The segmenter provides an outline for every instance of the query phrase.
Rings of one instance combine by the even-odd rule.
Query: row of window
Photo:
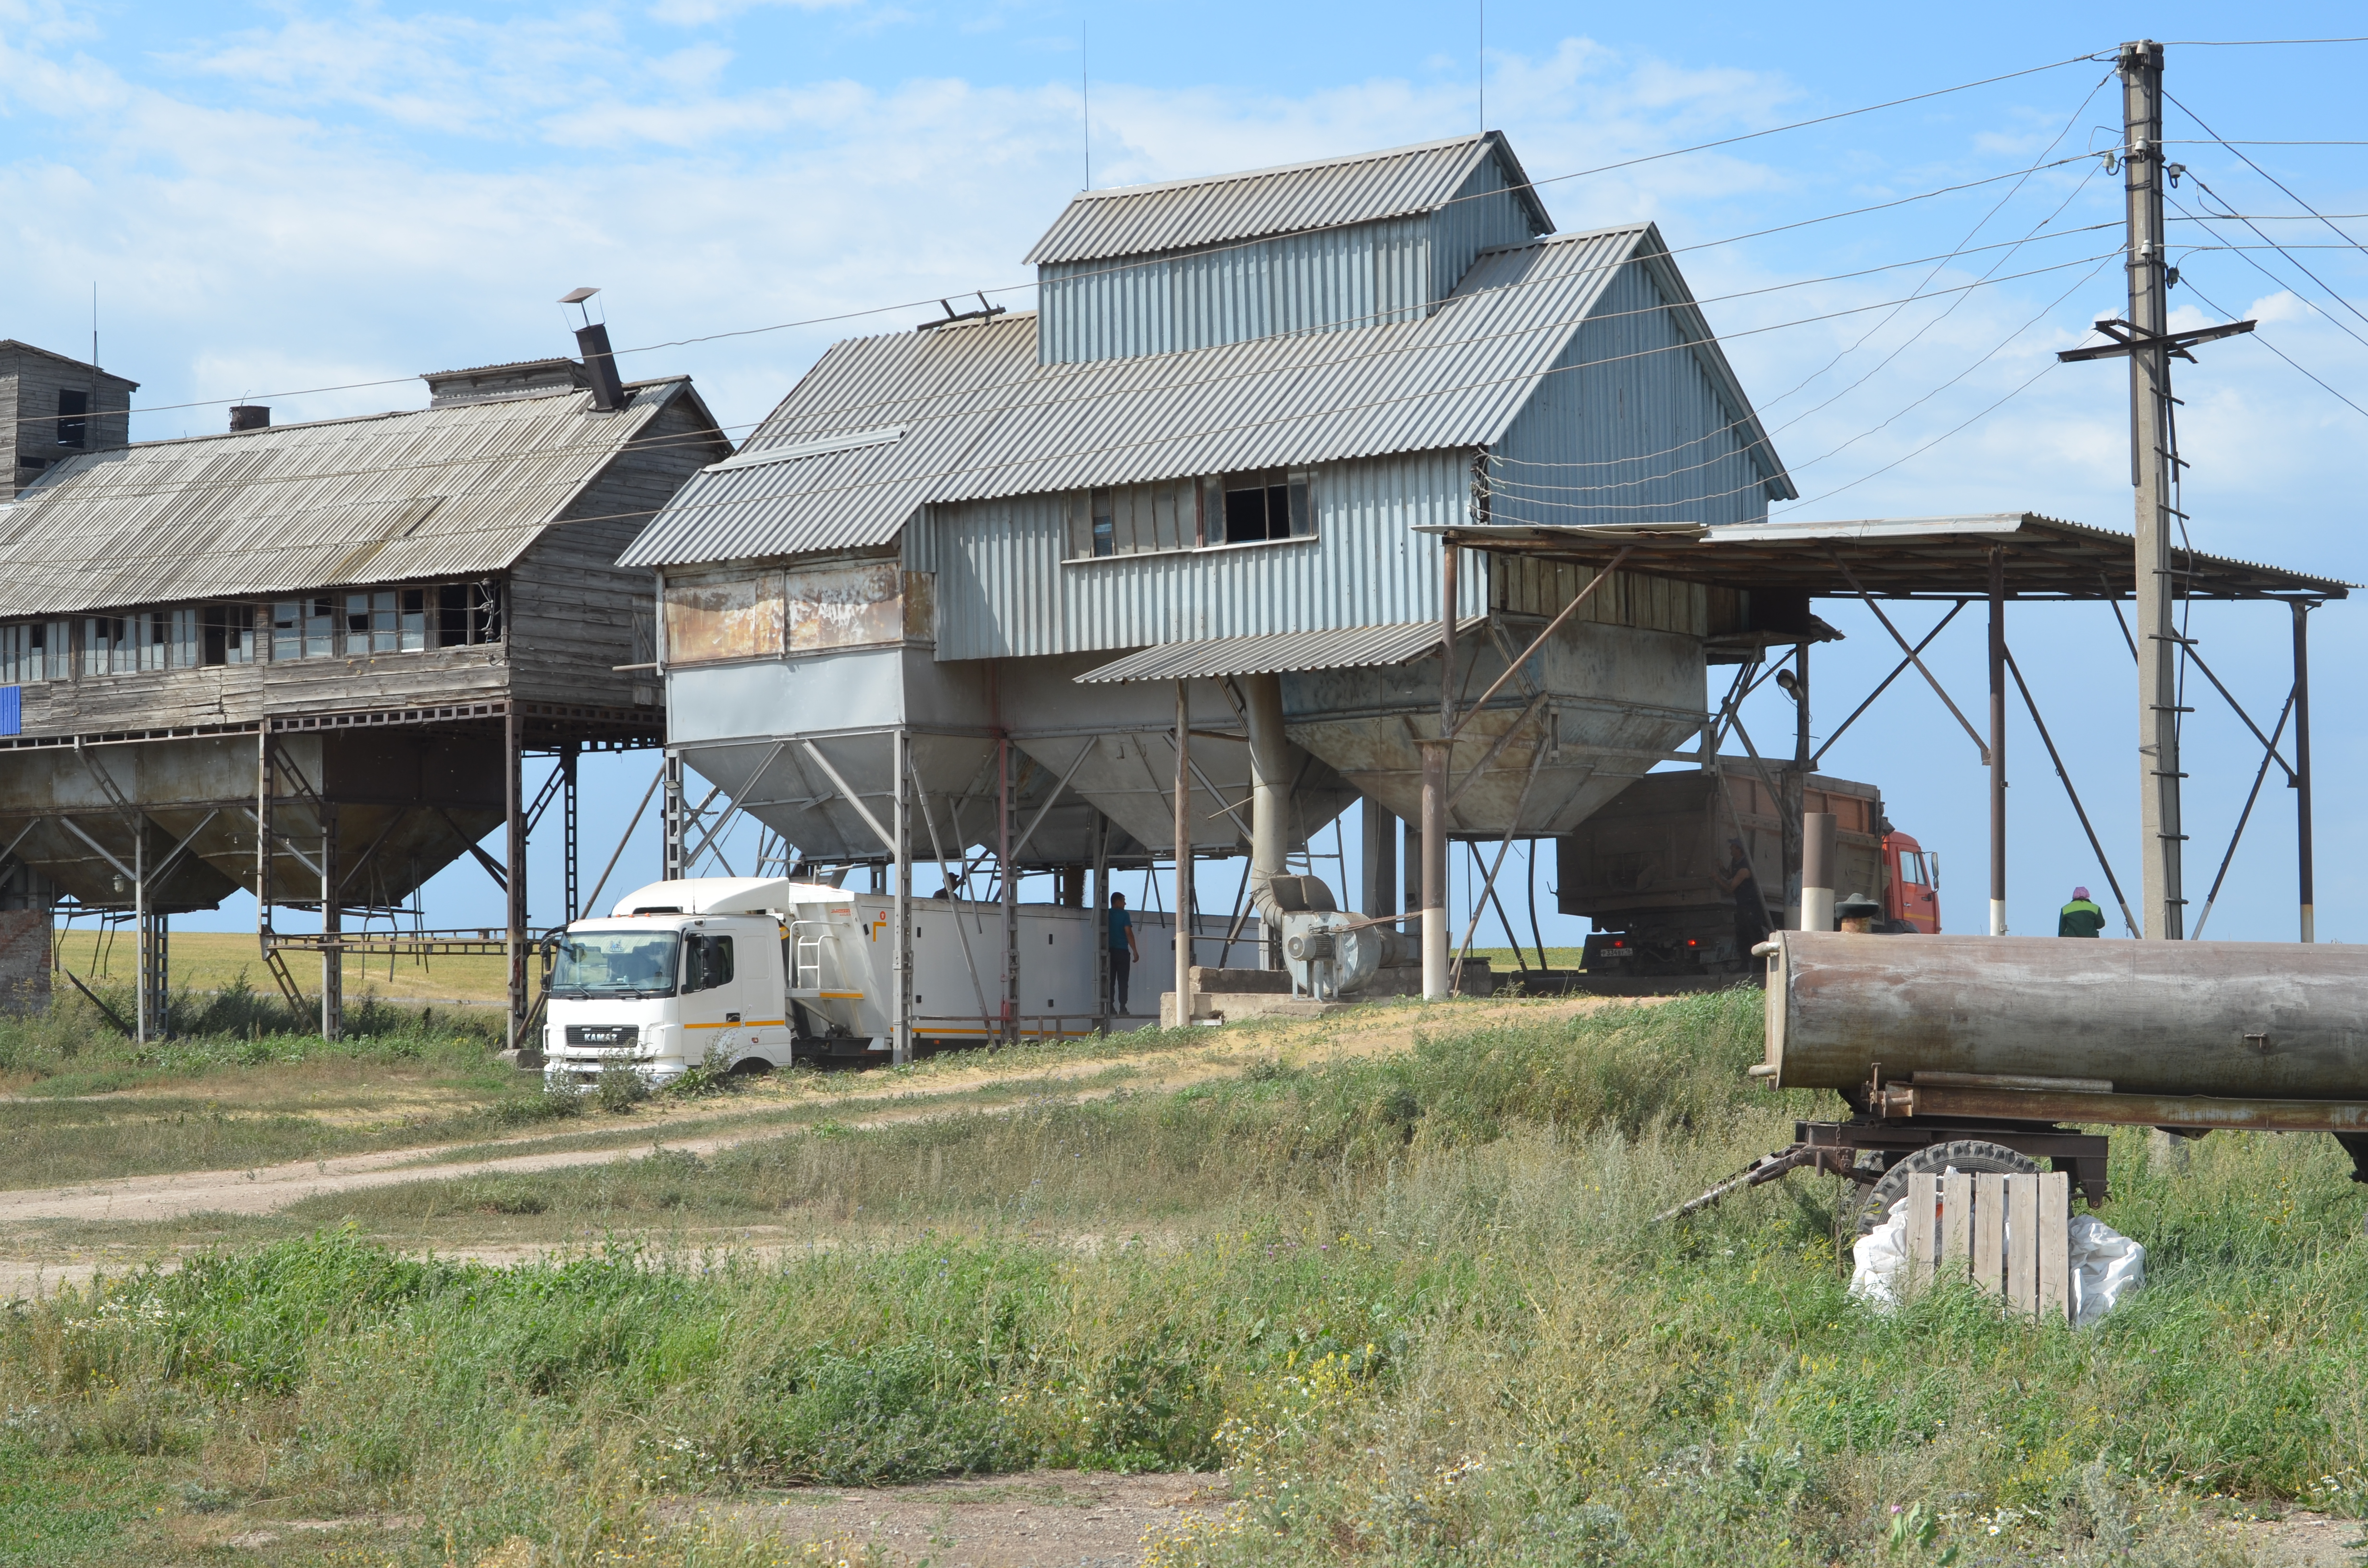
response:
[[[1251,543],[1313,536],[1315,525],[1312,474],[1307,470],[1276,469],[1073,493],[1068,498],[1065,555],[1076,559],[1189,550],[1214,545]]]
[[[500,642],[503,611],[497,585],[458,584],[404,589],[347,592],[273,602],[263,610],[242,604],[188,606],[109,616],[0,624],[0,687],[94,676],[220,665],[409,652]]]

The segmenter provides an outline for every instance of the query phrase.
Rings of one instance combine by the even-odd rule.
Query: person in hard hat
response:
[[[2082,886],[2073,889],[2072,900],[2059,913],[2058,937],[2093,938],[2100,937],[2106,923],[2104,912],[2092,901],[2088,888]]]
[[[1876,934],[1882,913],[1882,905],[1864,892],[1852,892],[1836,904],[1839,930],[1846,933]]]
[[[1730,839],[1731,858],[1727,869],[1715,879],[1722,890],[1735,896],[1734,932],[1737,956],[1748,955],[1751,949],[1770,937],[1766,909],[1744,842],[1738,837]]]

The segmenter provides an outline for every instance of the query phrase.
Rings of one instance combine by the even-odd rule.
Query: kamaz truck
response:
[[[619,1063],[658,1084],[702,1064],[749,1073],[806,1061],[883,1062],[892,1051],[893,897],[783,879],[709,878],[656,882],[621,898],[609,915],[575,921],[555,937],[543,1039],[546,1080],[553,1085],[586,1084]],[[1000,903],[928,898],[912,901],[912,1008],[916,1052],[983,1043],[1006,1035],[1005,926]],[[1062,905],[1019,905],[1016,931],[1017,1004],[1008,1006],[1010,1028],[1022,1040],[1091,1034],[1100,1016],[1096,911]],[[1132,1000],[1140,1017],[1112,1018],[1113,1027],[1153,1025],[1174,963],[1173,918],[1156,911],[1130,911],[1142,957]]]
[[[1558,841],[1557,909],[1591,920],[1581,962],[1588,972],[1661,976],[1757,973],[1759,961],[1736,947],[1735,895],[1724,887],[1733,840],[1741,839],[1774,928],[1784,926],[1788,903],[1797,905],[1797,858],[1788,860],[1780,803],[1749,757],[1722,758],[1718,774],[1696,769],[1647,774]],[[1812,774],[1804,782],[1804,811],[1836,816],[1836,896],[1863,893],[1881,903],[1880,931],[1933,934],[1940,930],[1937,858],[1888,823],[1877,787]]]

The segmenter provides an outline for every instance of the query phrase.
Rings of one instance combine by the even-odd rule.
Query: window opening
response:
[[[61,447],[80,449],[86,449],[88,437],[89,393],[85,391],[61,389],[58,394],[56,434],[57,444]]]
[[[1306,471],[1269,470],[1225,475],[1223,483],[1224,543],[1238,543],[1310,536],[1314,533],[1310,476]]]
[[[424,651],[428,645],[428,590],[414,588],[400,591],[398,627],[398,645],[401,651]]]
[[[25,622],[0,627],[0,685],[19,685],[69,677],[70,623],[63,620]]]
[[[252,612],[245,605],[216,605],[204,607],[200,661],[207,666],[252,664],[255,645]]]
[[[345,644],[347,654],[398,652],[399,644],[397,595],[393,590],[354,592],[345,596]]]

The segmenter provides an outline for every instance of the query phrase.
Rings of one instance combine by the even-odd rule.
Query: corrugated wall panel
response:
[[[1475,258],[1484,251],[1528,244],[1534,237],[1529,208],[1508,186],[1504,166],[1497,159],[1483,160],[1457,192],[1457,199],[1427,218],[1428,260],[1438,290],[1426,296],[1427,304],[1451,292]]]
[[[1439,614],[1440,548],[1434,537],[1412,532],[1414,525],[1458,522],[1468,515],[1469,458],[1450,451],[1324,466],[1316,474],[1317,534],[1314,540],[1062,562],[1062,498],[1040,496],[939,507],[939,658],[947,660],[1129,649],[1162,642],[1407,622]],[[1484,612],[1486,575],[1475,568],[1462,577],[1463,614]]]
[[[1740,411],[1730,406],[1673,323],[1661,292],[1642,263],[1625,264],[1492,455],[1492,517],[1496,522],[1553,524],[1679,521],[1722,525],[1766,520],[1765,475],[1751,454]]]
[[[1400,218],[1196,252],[1102,262],[1048,265],[1040,269],[1039,361],[1045,364],[1075,363],[1204,348],[1273,335],[1370,326],[1417,319],[1456,283],[1486,238],[1517,225],[1519,238],[1528,238],[1524,219],[1509,195],[1453,209],[1460,260],[1444,270],[1431,259],[1435,228],[1446,214]]]

